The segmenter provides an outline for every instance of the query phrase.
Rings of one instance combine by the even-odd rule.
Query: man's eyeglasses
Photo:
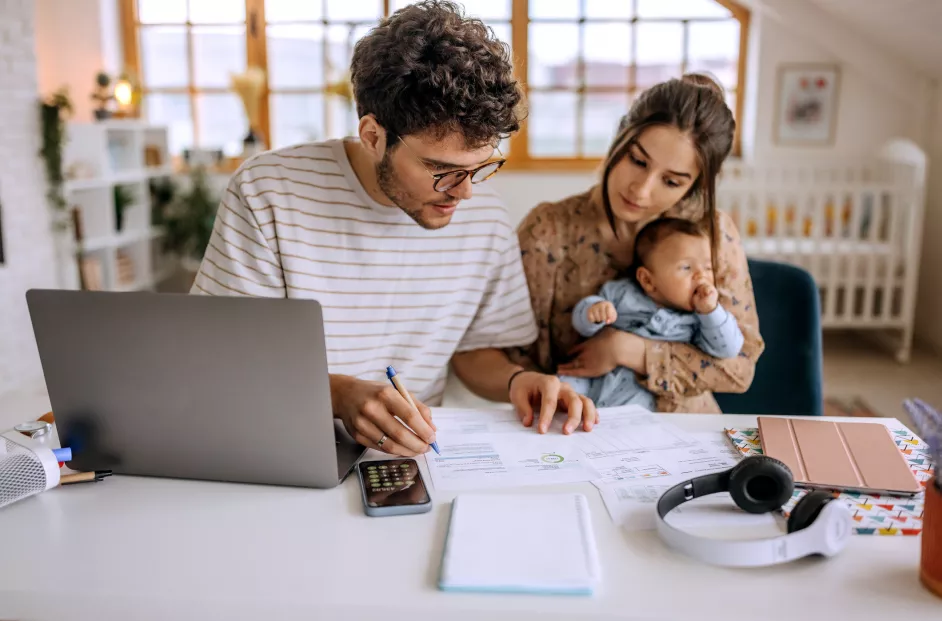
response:
[[[432,173],[425,165],[422,160],[400,136],[399,140],[406,148],[420,163],[433,180],[433,190],[440,192],[445,192],[461,184],[466,178],[470,176],[472,184],[477,184],[487,180],[497,173],[504,164],[506,160],[502,158],[497,160],[487,162],[476,168],[454,170],[442,173]]]

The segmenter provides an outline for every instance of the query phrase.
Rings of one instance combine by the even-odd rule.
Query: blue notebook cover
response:
[[[558,494],[463,494],[454,499],[442,560],[439,588],[444,591],[592,595],[601,575],[589,508],[585,495],[565,493]]]

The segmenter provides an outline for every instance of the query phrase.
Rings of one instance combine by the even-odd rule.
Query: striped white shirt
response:
[[[191,293],[316,299],[323,306],[329,372],[385,382],[385,366],[394,365],[411,391],[429,406],[440,405],[450,358],[456,351],[529,345],[536,339],[537,331],[521,260],[518,242],[504,206],[487,183],[474,186],[473,198],[461,202],[448,225],[438,230],[425,230],[397,207],[383,206],[371,199],[355,175],[340,139],[265,152],[245,162],[230,180],[217,213],[211,238]]]

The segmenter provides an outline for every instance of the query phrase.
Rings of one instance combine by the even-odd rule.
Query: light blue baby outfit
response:
[[[744,338],[735,317],[720,305],[710,314],[689,313],[659,306],[632,279],[620,279],[605,283],[597,295],[586,297],[575,306],[572,318],[574,328],[584,337],[591,337],[604,327],[604,323],[593,323],[588,318],[588,309],[597,302],[607,301],[613,303],[618,317],[612,326],[617,329],[633,333],[649,339],[689,343],[715,358],[730,358],[739,354]],[[633,370],[619,366],[606,375],[595,378],[559,376],[579,393],[591,398],[598,408],[636,404],[653,411],[655,407],[655,397],[639,383]]]

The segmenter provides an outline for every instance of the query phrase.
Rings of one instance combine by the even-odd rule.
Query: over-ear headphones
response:
[[[734,567],[757,567],[787,562],[814,554],[833,556],[843,549],[851,535],[851,517],[848,509],[828,492],[818,490],[807,493],[793,509],[787,521],[787,534],[767,539],[732,541],[724,539],[712,539],[687,533],[667,523],[665,518],[670,511],[688,501],[714,493],[727,492],[742,510],[756,514],[766,513],[779,509],[791,498],[794,488],[792,472],[784,463],[768,456],[749,456],[727,471],[700,476],[670,488],[657,500],[657,533],[671,547],[709,564]]]

